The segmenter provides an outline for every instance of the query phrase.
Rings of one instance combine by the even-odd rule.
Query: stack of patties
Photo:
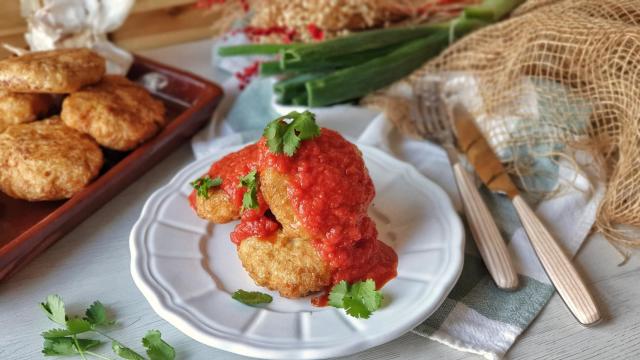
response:
[[[87,49],[65,49],[32,53],[0,61],[0,190],[11,197],[32,201],[68,199],[89,184],[99,173],[105,160],[100,146],[119,151],[132,150],[157,133],[165,124],[164,105],[156,100],[142,87],[121,76],[105,75],[105,59]],[[53,114],[56,107],[53,94],[65,96],[59,116]],[[48,115],[46,119],[38,120]]]

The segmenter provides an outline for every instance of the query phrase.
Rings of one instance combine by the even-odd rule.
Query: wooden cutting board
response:
[[[215,33],[211,26],[219,16],[219,12],[199,9],[195,6],[196,0],[137,0],[128,18],[121,28],[110,35],[115,43],[129,50],[137,50],[158,47],[210,37]],[[25,22],[20,13],[20,0],[5,0],[0,3],[0,42],[22,47],[26,47],[23,35],[27,27]],[[0,59],[10,54],[0,47]]]

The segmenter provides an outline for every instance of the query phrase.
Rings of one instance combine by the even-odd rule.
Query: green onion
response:
[[[325,77],[315,80],[306,83],[306,89],[309,97],[308,102],[311,107],[325,106],[358,98],[370,92],[385,86],[410,73],[422,64],[427,59],[435,55],[446,45],[448,36],[443,33],[430,36],[426,39],[415,40],[386,56],[380,57],[359,65],[339,70]]]
[[[292,49],[302,45],[299,44],[243,44],[245,45],[226,46],[218,48],[218,55],[223,56],[259,55],[270,55],[277,54],[281,51],[288,49]]]
[[[459,38],[477,28],[499,20],[525,0],[485,0],[480,4],[466,7],[458,17],[448,22],[404,28],[390,28],[358,32],[321,42],[304,44],[252,44],[219,48],[220,56],[247,55],[280,55],[277,60],[260,63],[260,74],[266,76],[286,73],[295,75],[274,84],[274,91],[280,103],[309,106],[325,106],[356,99],[392,83],[416,70],[425,62],[439,54],[450,42]]]
[[[414,40],[385,56],[379,57],[359,65],[339,70],[321,78],[307,82],[306,87],[308,95],[308,105],[312,107],[325,106],[359,98],[373,91],[383,87],[411,73],[429,59],[439,54],[449,43],[449,31],[440,31],[424,39]],[[455,22],[455,35],[459,37],[472,30],[486,24],[484,21],[462,19]]]
[[[309,106],[308,99],[308,97],[306,93],[304,93],[293,98],[291,103],[294,105],[303,106]]]
[[[283,73],[284,71],[280,66],[280,62],[278,61],[269,61],[265,62],[261,62],[259,66],[259,74],[262,76],[268,76],[277,75]]]
[[[305,85],[306,82],[324,76],[324,73],[310,73],[296,76],[282,80],[274,84],[274,91],[278,98],[278,102],[282,104],[291,104],[293,99],[301,95],[307,97]]]
[[[377,49],[391,45],[403,43],[412,40],[429,36],[439,31],[443,30],[443,26],[439,24],[404,28],[393,28],[365,31],[351,34],[343,37],[339,37],[319,43],[304,44],[293,48],[283,49],[281,61],[285,63],[292,63],[300,61],[321,61],[329,55],[332,57],[337,57],[345,55],[373,49]]]
[[[337,55],[331,54],[319,59],[310,59],[306,58],[296,61],[280,61],[280,65],[282,69],[299,72],[320,71],[348,67],[360,64],[375,58],[388,54],[402,46],[402,44],[393,45],[354,53],[336,56]]]

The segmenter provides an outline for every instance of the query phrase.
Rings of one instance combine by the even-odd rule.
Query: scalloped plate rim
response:
[[[324,347],[296,348],[285,347],[280,349],[278,344],[273,344],[268,348],[243,342],[241,337],[224,334],[206,334],[200,326],[189,321],[175,311],[185,312],[178,305],[167,303],[172,298],[156,281],[155,288],[148,282],[148,277],[153,277],[142,264],[148,254],[138,251],[137,242],[141,231],[148,227],[153,220],[149,216],[160,204],[161,196],[169,190],[179,190],[181,185],[179,181],[188,171],[202,163],[209,163],[246,145],[217,149],[212,153],[185,166],[165,185],[154,192],[146,202],[137,221],[132,228],[129,243],[131,255],[130,270],[135,284],[157,314],[186,335],[206,345],[245,356],[274,359],[314,359],[350,355],[390,341],[408,332],[435,312],[444,301],[456,283],[462,271],[465,237],[462,223],[448,196],[442,188],[416,170],[412,165],[397,159],[382,151],[373,147],[355,143],[362,151],[384,161],[397,163],[396,169],[407,171],[413,176],[417,176],[428,182],[431,187],[429,191],[448,209],[448,220],[452,236],[448,262],[440,272],[447,281],[440,281],[438,287],[432,290],[439,293],[433,298],[438,300],[424,307],[423,312],[393,331],[377,335],[369,335],[363,341],[343,344],[329,348]]]

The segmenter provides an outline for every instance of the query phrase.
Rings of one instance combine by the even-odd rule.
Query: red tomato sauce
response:
[[[298,218],[312,237],[313,244],[332,271],[332,285],[344,280],[350,283],[373,278],[379,288],[396,275],[397,256],[393,249],[379,240],[375,224],[367,214],[367,210],[375,195],[374,186],[358,149],[335,131],[322,128],[320,136],[312,140],[303,141],[294,156],[290,157],[283,154],[274,154],[269,151],[264,137],[255,145],[250,145],[235,153],[230,154],[213,164],[209,172],[211,178],[222,177],[221,187],[229,196],[234,204],[240,208],[246,188],[240,186],[240,178],[255,169],[259,172],[271,166],[288,177],[288,196]],[[231,234],[232,241],[238,245],[243,239],[254,236],[267,240],[282,226],[267,214],[268,205],[258,191],[259,209],[242,211],[240,222]],[[323,305],[322,298],[317,298],[313,304]],[[195,191],[190,197],[193,206]]]
[[[287,174],[289,179],[288,196],[299,219],[312,236],[315,248],[320,252],[332,271],[332,284],[344,280],[351,283],[361,280],[374,279],[378,288],[396,276],[397,256],[392,248],[378,240],[375,224],[367,215],[367,210],[375,195],[375,189],[358,149],[335,131],[323,128],[320,136],[310,141],[303,141],[294,156],[290,157],[283,154],[274,154],[269,151],[264,138],[257,142],[260,150],[259,169],[274,167],[280,172]]]
[[[229,154],[213,164],[209,170],[208,175],[212,178],[220,177],[222,180],[221,188],[229,197],[234,206],[242,208],[242,201],[246,188],[240,185],[240,178],[246,175],[257,168],[258,158],[258,149],[256,144],[252,144],[236,152]],[[258,200],[259,208],[242,211],[241,217],[241,221],[235,228],[231,235],[231,241],[238,245],[243,239],[254,236],[262,238],[267,238],[278,230],[280,226],[278,222],[266,216],[266,211],[269,209],[260,191],[257,196]],[[192,208],[194,207],[195,201],[196,191],[194,190],[189,197]]]

